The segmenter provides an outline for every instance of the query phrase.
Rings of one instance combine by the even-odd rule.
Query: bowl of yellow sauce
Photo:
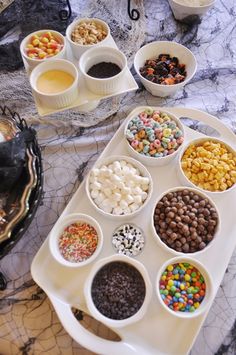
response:
[[[68,106],[74,102],[78,96],[78,73],[77,69],[74,64],[66,60],[62,59],[53,60],[39,64],[38,66],[34,68],[30,76],[30,83],[34,94],[36,98],[40,100],[41,104],[47,107],[56,109]]]

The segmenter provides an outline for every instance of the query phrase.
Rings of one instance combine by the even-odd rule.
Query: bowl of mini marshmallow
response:
[[[119,219],[128,218],[137,214],[146,206],[151,196],[153,188],[153,184],[151,176],[147,169],[139,162],[131,157],[118,155],[120,156],[112,156],[102,159],[90,172],[86,181],[86,189],[87,195],[91,203],[98,212],[108,217]]]
[[[198,16],[200,17],[206,14],[206,12],[212,8],[215,2],[215,0],[169,0],[169,4],[171,8],[175,18],[178,20],[183,20],[188,17],[191,16]]]

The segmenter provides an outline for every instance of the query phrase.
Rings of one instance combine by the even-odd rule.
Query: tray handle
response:
[[[177,107],[173,109],[174,113],[178,115],[178,117],[187,117],[191,119],[193,119],[197,121],[202,122],[218,131],[222,139],[227,139],[228,141],[229,139],[232,144],[236,145],[236,138],[234,132],[228,127],[219,120],[218,120],[213,116],[205,112],[202,115],[202,111],[195,109],[183,108],[179,108]],[[173,108],[169,108],[170,111]],[[168,112],[168,107],[167,110]]]
[[[124,341],[117,342],[104,339],[97,336],[89,331],[83,327],[75,317],[71,309],[70,305],[51,295],[48,295],[60,320],[63,326],[70,336],[78,343],[87,348],[90,346],[90,351],[96,351],[96,353],[106,355],[118,355],[122,354],[129,355],[148,355],[147,350],[139,345],[135,344],[130,344]]]

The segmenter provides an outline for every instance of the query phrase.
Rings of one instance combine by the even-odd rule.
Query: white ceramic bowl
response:
[[[23,39],[20,45],[20,51],[24,62],[28,68],[29,72],[38,65],[43,62],[56,59],[65,59],[66,57],[66,42],[64,36],[59,32],[53,30],[47,29],[43,30],[41,30],[33,32]],[[43,59],[34,59],[27,56],[26,51],[26,47],[30,42],[30,40],[33,35],[37,35],[39,36],[45,33],[50,31],[52,35],[62,44],[63,44],[63,47],[60,52],[52,57]]]
[[[207,310],[211,303],[213,299],[213,283],[212,278],[209,272],[205,268],[203,264],[196,260],[190,257],[180,256],[167,260],[158,271],[156,282],[156,290],[157,296],[162,307],[170,314],[179,318],[186,319],[190,319],[201,315]],[[159,282],[161,278],[162,274],[166,269],[168,265],[172,265],[178,263],[188,263],[194,266],[201,273],[204,278],[206,286],[206,291],[205,296],[199,307],[193,312],[188,312],[174,311],[167,306],[162,299],[159,290]]]
[[[125,76],[125,74],[127,67],[127,60],[125,56],[122,52],[115,48],[109,47],[103,47],[99,46],[101,47],[92,48],[85,52],[81,57],[79,61],[79,68],[84,78],[86,84],[89,90],[94,93],[100,95],[104,95],[113,94],[119,91]],[[92,66],[102,62],[110,62],[115,64],[119,66],[121,70],[119,73],[114,76],[107,78],[101,78],[103,79],[93,77],[87,74],[88,71]]]
[[[145,208],[149,201],[151,197],[153,190],[153,185],[152,178],[148,170],[138,161],[130,157],[118,155],[119,156],[111,156],[101,160],[95,164],[93,168],[88,175],[86,179],[86,192],[89,200],[95,209],[97,211],[103,215],[103,216],[108,217],[114,220],[114,219],[118,221],[121,220],[129,219],[135,216],[141,212]],[[109,213],[102,209],[98,205],[93,197],[91,197],[90,185],[92,173],[94,168],[101,168],[103,165],[108,166],[115,161],[124,161],[130,164],[140,172],[140,176],[149,178],[149,188],[147,192],[147,196],[142,205],[137,209],[130,213],[118,215],[118,214]]]
[[[164,157],[154,157],[148,156],[141,154],[134,149],[129,142],[127,138],[125,139],[126,143],[126,146],[130,155],[134,158],[138,160],[146,166],[163,166],[168,164],[174,160],[180,152],[183,146],[183,143],[179,146],[177,150],[176,150],[171,154]],[[180,128],[183,133],[183,138],[185,135],[184,127],[179,119],[174,115],[164,110],[162,111],[161,109],[161,112],[163,112],[167,114],[172,120],[176,122],[177,126]],[[131,117],[127,122],[124,129],[124,134],[126,138],[126,133],[130,122],[134,117]]]
[[[197,68],[197,64],[196,59],[194,55],[189,49],[182,45],[178,43],[169,41],[156,41],[143,46],[137,52],[134,59],[134,66],[135,70],[146,90],[150,92],[153,96],[157,96],[164,97],[175,94],[178,90],[182,88],[191,80],[195,73]],[[163,85],[152,82],[143,77],[140,73],[140,68],[144,66],[146,60],[152,59],[156,59],[161,54],[168,54],[173,57],[178,57],[180,64],[185,64],[186,68],[187,75],[184,81],[180,83],[172,85]]]
[[[71,49],[73,56],[77,59],[79,59],[82,54],[89,49],[101,46],[107,46],[109,43],[111,39],[110,29],[107,23],[97,18],[81,18],[74,21],[67,27],[66,32],[66,37]],[[89,21],[93,21],[103,27],[107,34],[107,36],[101,41],[95,44],[87,45],[82,45],[75,42],[71,40],[71,35],[74,29],[82,22],[91,22]]]
[[[116,328],[120,328],[134,323],[142,319],[145,314],[152,296],[152,286],[150,281],[149,276],[143,264],[138,261],[126,256],[122,255],[114,255],[109,257],[102,259],[96,262],[93,266],[86,280],[84,288],[84,292],[87,305],[89,311],[93,317],[105,324],[109,327]],[[98,271],[104,266],[108,264],[115,262],[123,262],[129,264],[133,266],[138,270],[141,275],[143,279],[145,284],[146,292],[143,304],[140,308],[134,315],[130,317],[125,319],[119,320],[112,319],[105,316],[98,310],[93,301],[91,293],[92,286],[93,280]]]
[[[50,252],[53,257],[57,262],[66,267],[75,268],[81,267],[86,265],[90,263],[95,260],[95,259],[99,254],[102,248],[103,242],[103,234],[100,226],[97,221],[93,218],[91,216],[79,213],[74,213],[64,217],[59,221],[55,225],[50,233],[49,238],[49,246]],[[58,242],[59,238],[63,232],[65,228],[74,223],[79,222],[86,223],[92,226],[96,231],[98,236],[98,240],[97,247],[94,253],[89,257],[85,260],[80,262],[72,262],[65,259],[62,255],[59,249]]]
[[[219,211],[216,205],[209,196],[208,196],[195,188],[186,187],[184,186],[179,186],[181,187],[176,187],[168,190],[159,196],[157,201],[154,206],[152,214],[151,228],[154,237],[159,246],[160,246],[167,252],[171,252],[173,255],[178,256],[182,255],[191,257],[192,256],[199,255],[206,252],[214,245],[215,241],[219,235],[220,231],[221,224],[220,215]],[[191,191],[200,196],[208,200],[210,204],[214,207],[218,216],[218,221],[213,240],[209,242],[205,248],[201,250],[191,253],[189,253],[179,252],[172,248],[162,241],[155,228],[154,223],[154,217],[156,206],[161,199],[169,193],[179,191],[183,191],[181,190],[186,190]]]
[[[178,163],[177,170],[178,176],[180,180],[184,185],[199,189],[201,191],[212,197],[221,196],[227,193],[229,193],[236,187],[236,183],[235,183],[229,188],[223,191],[211,191],[204,189],[200,187],[194,183],[189,179],[188,179],[183,170],[181,164],[182,158],[187,148],[191,145],[198,145],[203,143],[207,141],[210,141],[217,142],[226,146],[227,150],[232,153],[236,158],[236,151],[230,146],[225,142],[219,139],[210,137],[206,137],[202,138],[194,139],[184,146],[178,158]]]
[[[42,105],[46,106],[46,107],[55,109],[64,107],[68,106],[75,101],[78,96],[78,73],[77,69],[73,63],[69,61],[62,59],[52,60],[43,62],[33,69],[30,76],[30,84],[32,88],[34,94],[36,98],[40,100]],[[49,94],[39,91],[37,87],[37,81],[41,74],[52,70],[56,70],[63,71],[68,73],[74,77],[74,81],[71,86],[62,92]]]
[[[205,15],[208,10],[214,6],[215,0],[209,0],[204,2],[207,4],[200,6],[195,6],[187,4],[181,3],[181,0],[180,1],[176,0],[169,0],[169,4],[171,8],[175,18],[178,20],[182,20],[189,16],[194,15],[202,16]]]

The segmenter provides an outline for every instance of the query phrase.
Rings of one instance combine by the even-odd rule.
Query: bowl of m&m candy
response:
[[[23,59],[29,66],[31,70],[36,66],[43,61],[48,60],[52,58],[54,59],[65,58],[66,52],[66,42],[64,36],[60,32],[48,29],[44,30],[41,30],[33,32],[23,39],[20,46],[20,51]]]
[[[167,260],[160,269],[157,276],[156,287],[157,295],[162,307],[172,315],[182,318],[190,318],[198,316],[204,312],[210,305],[210,303],[213,298],[213,286],[212,279],[209,273],[203,265],[203,264],[196,260],[188,257],[178,257]]]
[[[125,126],[124,132],[126,140],[126,146],[131,156],[148,166],[162,166],[171,162],[179,153],[182,147],[184,140],[184,128],[179,119],[174,115],[165,111],[156,110],[150,107],[148,107],[129,119]]]

